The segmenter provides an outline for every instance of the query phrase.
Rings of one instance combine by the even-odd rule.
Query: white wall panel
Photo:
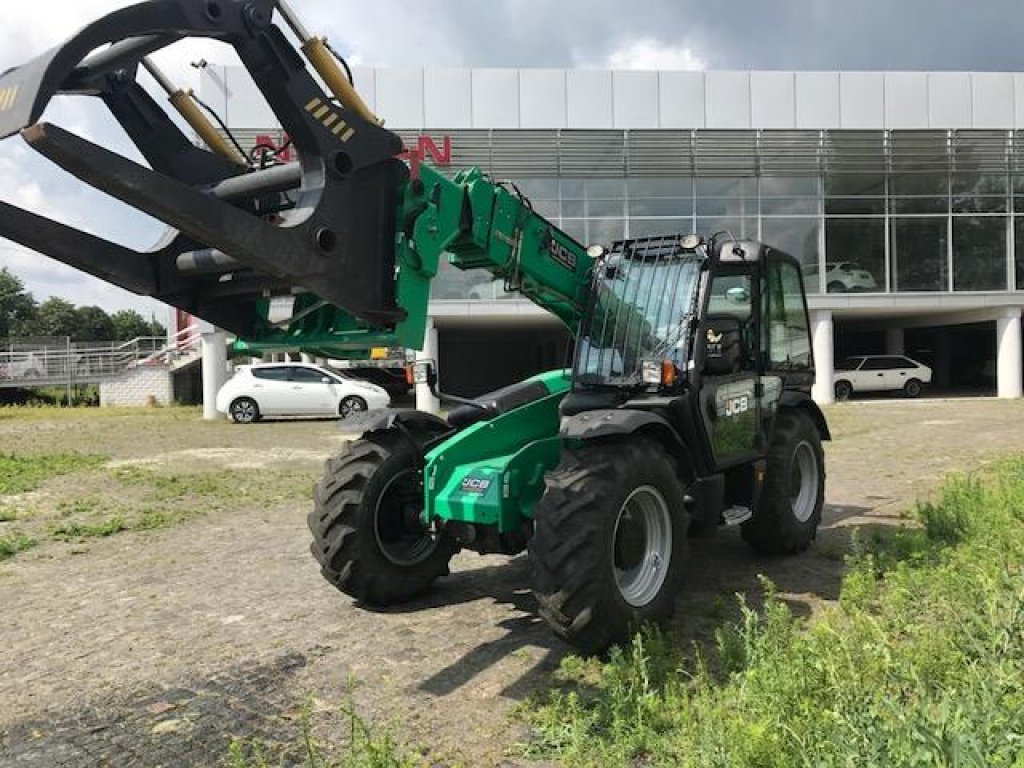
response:
[[[459,68],[425,68],[424,73],[424,127],[433,128],[465,129],[471,127],[471,85],[470,70]]]
[[[612,127],[612,83],[611,72],[599,70],[568,70],[566,76],[567,127],[574,129],[607,129]]]
[[[929,127],[947,129],[968,127],[972,125],[971,108],[971,82],[969,72],[938,72],[928,74],[928,95]]]
[[[751,127],[750,116],[750,72],[729,72],[706,72],[706,119],[708,128],[725,129],[743,129]]]
[[[424,94],[423,89],[424,71],[419,68],[382,68],[377,70],[376,81],[378,116],[385,120],[387,127],[395,129],[424,129]]]
[[[793,72],[750,72],[751,126],[758,129],[791,129],[796,126],[795,107],[794,76]]]
[[[840,105],[839,72],[796,72],[795,79],[796,124],[797,129],[816,129],[837,128],[840,124]]]
[[[705,128],[706,120],[705,73],[685,71],[664,71],[659,73],[659,101],[660,127],[676,129],[683,128]]]
[[[519,75],[516,69],[473,69],[472,74],[472,123],[474,128],[514,129],[519,127]]]
[[[884,73],[868,72],[841,72],[840,77],[840,111],[841,127],[847,129],[880,129],[884,127],[885,116],[884,111],[885,102]]]
[[[351,67],[355,87],[360,96],[370,109],[376,113],[376,68],[368,67],[355,66]]]
[[[520,82],[519,100],[520,104],[520,127],[524,129],[551,129],[566,127],[566,72],[562,69],[521,69],[519,78]]]
[[[612,73],[613,95],[613,119],[615,128],[626,129],[646,129],[657,128],[659,124],[659,77],[657,72],[633,71],[616,71]]]
[[[278,127],[278,120],[251,78],[247,70],[239,66],[224,67],[224,81],[227,97],[226,121],[230,127],[241,129],[272,129]]]
[[[1024,128],[1024,74],[1014,74],[1014,113],[1015,117],[1014,128],[1019,129]]]
[[[1011,129],[1014,123],[1014,98],[1013,75],[1005,73],[972,73],[972,127],[982,129]]]
[[[886,72],[885,76],[885,127],[891,129],[919,129],[928,127],[928,74],[923,72]]]

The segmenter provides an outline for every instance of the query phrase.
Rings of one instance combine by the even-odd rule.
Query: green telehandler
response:
[[[415,376],[455,406],[444,418],[408,409],[365,413],[360,436],[327,461],[308,520],[314,555],[326,580],[362,604],[373,607],[412,600],[448,572],[449,561],[459,549],[514,555],[528,549],[539,612],[558,635],[588,654],[622,641],[639,623],[664,621],[672,613],[688,539],[709,535],[720,526],[739,526],[744,539],[759,553],[785,554],[803,551],[815,537],[823,505],[825,419],[809,395],[814,375],[806,301],[799,263],[771,246],[725,234],[676,233],[585,247],[536,212],[513,183],[492,180],[475,168],[447,177],[428,165],[411,168],[398,158],[403,144],[363,103],[326,40],[312,36],[282,0],[153,0],[116,11],[86,27],[64,44],[0,76],[0,139],[18,133],[30,146],[82,181],[168,224],[167,234],[149,251],[133,250],[1,202],[0,235],[99,277],[193,313],[236,335],[239,355],[288,348],[331,357],[366,358],[373,347],[422,347],[432,280],[443,258],[459,269],[483,269],[564,322],[575,339],[572,369],[546,372],[476,399],[452,398],[437,390],[437,369],[430,361],[416,365]],[[175,87],[150,59],[154,52],[189,36],[213,39],[232,46],[289,137],[298,161],[284,162],[268,147],[249,154],[207,118],[195,94]],[[146,162],[137,163],[39,119],[58,93],[96,97],[106,105]],[[149,91],[164,90],[171,105],[203,141],[195,144]],[[273,319],[270,306],[284,296],[292,305],[288,319]]]

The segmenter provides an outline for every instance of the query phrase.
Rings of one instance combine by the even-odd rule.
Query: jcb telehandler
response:
[[[422,346],[430,286],[442,257],[461,269],[483,268],[564,322],[576,337],[573,369],[548,372],[468,402],[441,418],[413,410],[367,413],[363,435],[327,462],[309,518],[315,556],[327,580],[365,605],[406,602],[431,586],[459,549],[514,554],[528,548],[540,613],[559,635],[588,653],[622,640],[637,622],[664,620],[672,611],[688,536],[736,524],[757,551],[782,554],[802,551],[813,539],[821,517],[825,473],[821,441],[830,437],[824,418],[810,397],[813,369],[803,279],[796,260],[766,245],[725,235],[672,234],[585,248],[534,211],[513,184],[493,181],[474,168],[449,179],[425,165],[414,176],[399,158],[402,141],[379,122],[356,93],[325,40],[311,36],[282,0],[152,0],[109,14],[62,45],[0,76],[0,138],[18,133],[31,147],[88,184],[170,225],[165,237],[149,252],[134,251],[0,202],[0,235],[106,280],[194,313],[237,335],[241,353],[293,347],[326,356],[364,357],[372,346]],[[210,37],[233,47],[291,140],[298,162],[282,163],[265,147],[250,155],[208,121],[191,92],[174,88],[148,56],[186,37]],[[147,161],[138,164],[39,119],[55,94],[87,95],[102,100]],[[138,81],[144,70],[203,141],[196,146]],[[291,318],[271,321],[270,303],[279,296],[293,297]],[[436,387],[436,371],[428,363],[416,373]]]

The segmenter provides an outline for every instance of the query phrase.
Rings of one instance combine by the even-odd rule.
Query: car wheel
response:
[[[922,389],[922,385],[920,381],[916,379],[910,379],[905,384],[903,388],[904,395],[908,398],[917,398],[921,393]]]
[[[246,397],[241,397],[233,401],[229,407],[229,414],[231,418],[235,423],[244,424],[252,423],[258,420],[260,415],[258,405],[253,399]]]
[[[339,407],[339,416],[344,419],[349,417],[357,413],[366,411],[368,407],[366,401],[357,396],[348,396],[341,400]]]
[[[837,401],[846,401],[850,399],[853,391],[852,384],[846,380],[836,381],[834,389],[835,391],[835,397]]]
[[[840,281],[832,281],[827,284],[827,293],[838,293],[845,292],[846,288],[845,284]]]

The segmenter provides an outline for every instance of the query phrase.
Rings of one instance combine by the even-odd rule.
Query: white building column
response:
[[[834,352],[832,311],[827,310],[815,310],[810,313],[812,339],[815,368],[815,382],[812,388],[812,398],[820,405],[830,404],[834,402]]]
[[[425,330],[423,348],[415,353],[416,362],[430,360],[434,362],[436,369],[438,364],[438,333],[432,317],[428,317]],[[426,383],[417,383],[416,388],[416,409],[436,415],[440,415],[441,405],[439,399],[432,394],[429,387]]]
[[[997,345],[997,393],[999,398],[1020,398],[1022,394],[1022,352],[1021,307],[1006,308],[996,321]]]
[[[887,355],[903,355],[905,350],[904,328],[887,328],[886,333],[885,342]]]
[[[201,361],[201,373],[203,392],[203,419],[208,420],[216,420],[218,416],[216,409],[216,395],[227,379],[227,360],[226,335],[209,323],[201,322],[200,327],[202,356]]]

